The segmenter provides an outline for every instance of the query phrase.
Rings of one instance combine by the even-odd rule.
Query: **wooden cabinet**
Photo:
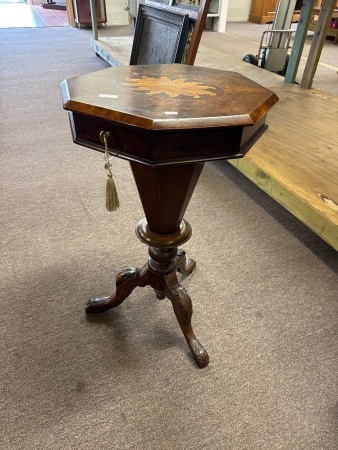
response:
[[[253,0],[252,2],[251,11],[249,17],[249,21],[252,22],[261,24],[273,21],[277,0]]]
[[[253,0],[252,2],[251,11],[249,17],[249,21],[252,22],[262,24],[270,22],[273,22],[276,8],[278,0]],[[302,6],[303,0],[297,0],[293,17],[293,21],[297,21],[299,17],[299,13]]]
[[[79,27],[82,25],[91,26],[92,22],[91,17],[89,0],[73,0],[74,14],[74,18],[76,23]],[[107,23],[107,21],[105,0],[96,0],[96,14],[97,24]]]

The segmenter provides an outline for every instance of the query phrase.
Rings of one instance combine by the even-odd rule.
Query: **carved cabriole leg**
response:
[[[177,266],[176,270],[186,276],[190,275],[192,273],[196,266],[196,262],[194,260],[186,258],[186,253],[183,249],[179,249],[177,253]]]
[[[143,287],[149,284],[149,274],[148,263],[142,269],[136,268],[127,268],[122,270],[116,277],[116,292],[110,296],[94,298],[87,302],[86,313],[97,313],[106,311],[119,305],[125,300],[136,287]]]
[[[197,339],[192,329],[191,323],[192,311],[192,302],[186,290],[179,284],[176,273],[178,271],[187,276],[193,271],[196,265],[195,261],[187,259],[184,249],[177,250],[177,245],[181,244],[187,241],[191,234],[191,228],[189,224],[183,220],[179,230],[176,234],[162,236],[151,232],[145,221],[140,221],[136,228],[136,232],[140,240],[148,244],[148,248],[149,258],[148,262],[149,270],[149,284],[155,291],[158,298],[162,299],[167,297],[171,300],[175,314],[188,345],[198,366],[202,368],[207,366],[209,362],[209,358],[206,351]]]
[[[201,369],[207,366],[209,362],[209,356],[204,348],[197,339],[192,329],[191,323],[192,311],[192,302],[187,292],[178,282],[176,272],[173,272],[164,276],[166,285],[165,286],[165,293],[172,303],[175,314],[185,338],[192,353],[196,363]]]

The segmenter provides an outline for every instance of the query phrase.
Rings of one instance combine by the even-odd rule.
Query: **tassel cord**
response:
[[[106,162],[104,167],[107,171],[106,192],[106,209],[110,212],[116,211],[119,208],[120,204],[118,195],[114,181],[112,171],[112,165],[110,161],[113,157],[109,155],[108,148],[108,144],[107,139],[110,134],[109,130],[108,132],[101,132],[100,135],[101,140],[103,140],[105,147],[105,155],[104,155]]]

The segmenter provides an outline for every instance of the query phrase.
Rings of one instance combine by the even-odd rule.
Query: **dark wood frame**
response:
[[[176,0],[168,0],[170,4],[167,6],[167,0],[144,0],[145,5],[158,6],[162,9],[165,9],[170,11],[183,13],[189,15],[190,27],[188,41],[186,46],[184,58],[181,62],[188,65],[193,65],[195,60],[202,33],[204,29],[211,0],[200,0],[199,5],[195,6],[191,4],[189,5],[185,3],[179,2]]]
[[[189,16],[180,12],[175,12],[148,5],[140,4],[139,7],[132,49],[130,63],[132,65],[166,64],[171,63],[181,63],[186,48],[189,31]],[[154,25],[157,28],[155,33]]]

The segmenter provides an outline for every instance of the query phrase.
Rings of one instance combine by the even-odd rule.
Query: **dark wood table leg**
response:
[[[176,273],[172,273],[165,276],[165,283],[166,281],[165,290],[166,296],[171,300],[175,314],[188,345],[191,351],[196,364],[201,368],[203,368],[207,366],[209,362],[209,356],[204,348],[197,339],[193,331],[191,324],[191,319],[193,310],[192,307],[192,302],[187,292],[183,286],[181,286],[177,279]]]
[[[186,253],[183,249],[179,249],[177,253],[177,271],[181,273],[182,275],[187,276],[192,273],[196,266],[196,262],[192,259],[187,259],[186,257]]]
[[[86,313],[96,313],[103,312],[118,306],[127,298],[136,287],[143,287],[149,284],[149,274],[148,263],[142,269],[138,268],[125,268],[117,275],[116,282],[116,292],[109,296],[93,298],[87,302]]]

